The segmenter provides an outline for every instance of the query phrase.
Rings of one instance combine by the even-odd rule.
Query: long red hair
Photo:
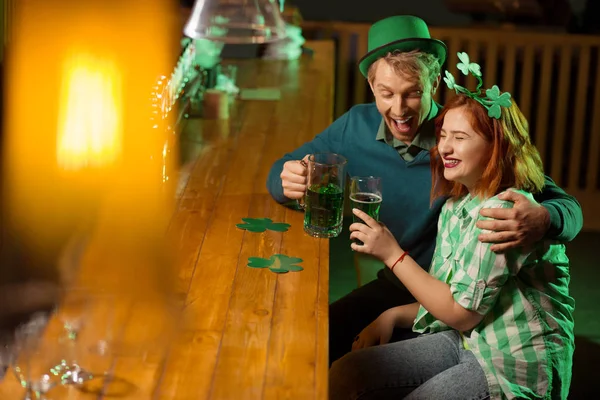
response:
[[[513,99],[511,107],[501,107],[501,119],[489,117],[485,108],[478,102],[464,95],[460,94],[453,97],[444,107],[441,113],[435,120],[437,142],[439,143],[440,133],[446,113],[450,110],[462,107],[465,112],[473,129],[491,145],[490,159],[482,175],[473,188],[474,195],[484,198],[489,198],[508,188],[512,187],[534,193],[540,192],[544,184],[544,175],[542,162],[539,153],[530,140],[527,121]],[[467,187],[457,182],[449,181],[444,178],[444,166],[437,145],[431,151],[432,186],[431,193],[431,201],[441,196],[459,197],[468,193]]]

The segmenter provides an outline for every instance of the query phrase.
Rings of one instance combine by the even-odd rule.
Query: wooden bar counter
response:
[[[291,61],[239,60],[237,85],[241,88],[280,88],[281,100],[235,100],[228,120],[188,119],[181,135],[182,158],[189,161],[182,167],[177,207],[168,234],[177,245],[178,291],[184,301],[183,321],[176,337],[161,359],[116,359],[114,375],[131,383],[136,387],[121,399],[170,399],[187,400],[210,399],[325,399],[327,395],[328,363],[328,336],[329,244],[327,240],[313,238],[303,232],[303,214],[277,204],[266,191],[266,179],[272,163],[284,154],[311,139],[331,122],[333,109],[334,49],[332,42],[307,42],[306,46],[314,50],[314,55],[302,55],[300,59]],[[302,258],[303,271],[280,274],[247,266],[249,257],[268,257],[278,253]],[[265,217],[292,225],[287,232],[252,233],[235,227],[246,217]],[[0,385],[0,400],[20,399],[23,392],[10,371]],[[67,399],[112,398],[108,393],[88,394],[72,389]],[[48,398],[56,400],[51,390]]]

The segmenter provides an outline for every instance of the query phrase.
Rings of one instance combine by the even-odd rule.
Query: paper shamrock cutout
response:
[[[291,225],[286,223],[274,223],[271,219],[267,218],[241,218],[245,222],[241,224],[236,224],[236,227],[247,230],[251,232],[263,232],[268,229],[269,230],[280,232],[286,232]]]
[[[272,272],[277,273],[282,273],[302,271],[303,267],[296,265],[304,261],[300,258],[295,257],[291,257],[281,254],[275,254],[268,259],[257,257],[248,257],[248,267],[255,268],[269,268]]]

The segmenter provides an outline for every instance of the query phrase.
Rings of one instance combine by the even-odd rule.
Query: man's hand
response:
[[[478,237],[481,242],[497,243],[490,247],[493,252],[502,252],[512,248],[522,246],[526,247],[542,239],[546,233],[550,225],[550,215],[547,209],[533,200],[511,190],[509,190],[499,195],[500,199],[514,202],[514,206],[512,209],[502,208],[485,208],[480,211],[481,216],[493,218],[493,220],[477,221],[477,228],[494,231],[492,233],[482,234]]]
[[[282,181],[283,195],[290,199],[301,199],[305,194],[307,186],[307,176],[308,170],[306,165],[309,155],[307,155],[301,160],[294,160],[285,162],[280,176]]]

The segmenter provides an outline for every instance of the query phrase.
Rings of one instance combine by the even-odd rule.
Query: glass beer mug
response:
[[[309,156],[307,166],[308,171],[307,186],[303,207],[305,211],[304,224],[304,230],[312,236],[322,238],[329,238],[338,236],[342,230],[344,202],[344,194],[347,160],[342,156],[332,153],[317,153]]]

